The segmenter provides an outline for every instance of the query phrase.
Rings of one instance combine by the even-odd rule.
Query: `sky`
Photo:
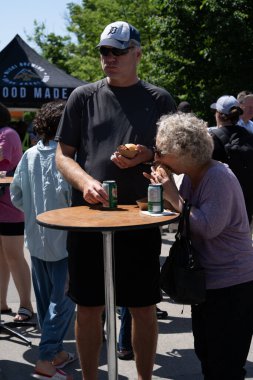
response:
[[[53,33],[60,35],[67,35],[66,27],[67,5],[69,3],[81,4],[82,0],[2,0],[0,4],[0,51],[14,38],[16,34],[19,34],[22,39],[29,44],[33,49],[37,46],[33,43],[28,41],[26,35],[33,36],[34,27],[33,23],[35,19],[39,24],[43,22],[46,26],[46,34]]]

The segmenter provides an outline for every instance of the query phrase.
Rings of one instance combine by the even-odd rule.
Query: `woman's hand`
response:
[[[158,166],[152,166],[151,169],[151,173],[149,174],[145,172],[142,174],[148,179],[149,179],[152,184],[160,183],[164,185],[166,182],[171,180],[174,181],[173,176],[170,170],[166,170],[165,168],[160,165]]]
[[[149,179],[152,184],[161,183],[163,187],[163,195],[164,199],[168,201],[172,206],[174,210],[181,212],[183,203],[183,200],[180,195],[177,187],[175,183],[173,175],[171,171],[160,165],[157,167],[151,167],[151,173],[149,174],[145,172],[143,174],[145,178]]]

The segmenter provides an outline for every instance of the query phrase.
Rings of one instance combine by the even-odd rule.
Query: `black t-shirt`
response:
[[[142,164],[124,170],[117,167],[110,159],[111,155],[116,151],[119,144],[132,143],[144,145],[150,147],[154,146],[158,119],[163,115],[176,111],[175,101],[167,91],[143,81],[129,87],[112,87],[107,84],[107,80],[103,79],[95,83],[89,84],[76,88],[70,96],[68,101],[56,135],[56,139],[77,149],[76,160],[83,169],[90,175],[101,182],[105,180],[115,180],[118,188],[118,204],[134,204],[136,200],[147,195],[148,180],[144,177],[142,173],[149,170],[148,165]],[[73,206],[85,204],[81,193],[73,188]]]

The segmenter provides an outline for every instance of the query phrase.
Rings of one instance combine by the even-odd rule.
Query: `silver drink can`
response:
[[[107,192],[108,196],[108,198],[109,206],[107,206],[105,207],[112,208],[116,208],[117,206],[117,185],[115,181],[113,180],[106,180],[108,181],[103,181],[102,185],[103,189]]]
[[[163,189],[162,184],[150,184],[148,188],[148,211],[151,213],[162,213],[164,208],[163,207]]]

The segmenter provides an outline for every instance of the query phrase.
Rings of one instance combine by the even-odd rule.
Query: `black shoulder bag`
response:
[[[205,301],[206,286],[205,285],[205,276],[204,269],[199,265],[198,254],[192,245],[190,234],[190,226],[189,217],[191,205],[186,200],[180,218],[178,228],[173,245],[171,246],[169,254],[161,268],[161,288],[174,302],[182,304],[198,304]],[[185,236],[183,234],[185,230]]]

